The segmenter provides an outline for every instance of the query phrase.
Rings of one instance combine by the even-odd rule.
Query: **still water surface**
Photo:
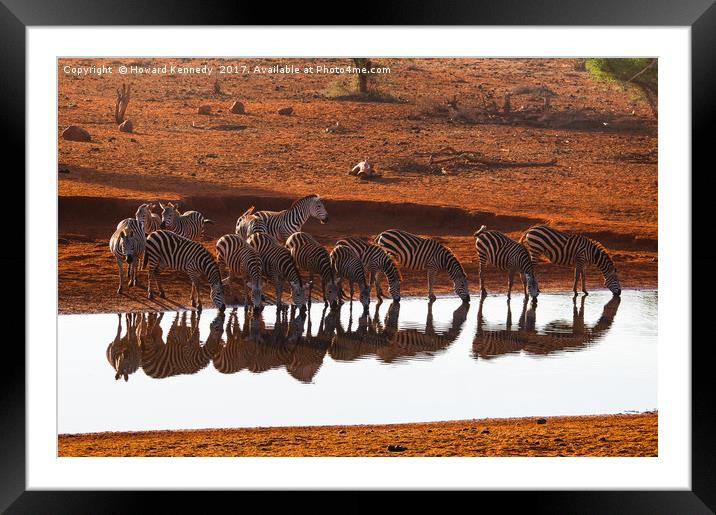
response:
[[[276,307],[267,306],[260,317],[247,316],[242,308],[221,316],[215,311],[171,313],[64,315],[59,317],[59,383],[58,428],[60,433],[170,429],[413,422],[498,417],[600,414],[657,408],[657,291],[626,290],[619,299],[606,292],[595,292],[573,303],[571,294],[542,293],[536,308],[516,295],[508,306],[505,296],[490,296],[463,306],[458,298],[442,297],[430,306],[426,300],[406,298],[399,303],[372,304],[366,315],[358,302],[332,311],[315,302],[306,315],[288,313],[276,320]],[[109,361],[120,363],[120,375]]]

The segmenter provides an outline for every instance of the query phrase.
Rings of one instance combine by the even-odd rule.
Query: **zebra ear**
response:
[[[159,201],[159,205],[161,209],[165,209],[165,205],[160,202]]]

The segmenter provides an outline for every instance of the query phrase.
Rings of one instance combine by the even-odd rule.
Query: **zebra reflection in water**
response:
[[[316,336],[312,335],[312,325],[310,311],[291,309],[290,313],[286,310],[277,310],[276,321],[273,328],[267,328],[262,314],[244,313],[243,329],[239,324],[239,318],[235,310],[230,316],[227,326],[227,335],[226,344],[221,347],[213,359],[214,366],[220,373],[231,374],[246,370],[253,373],[261,373],[269,370],[283,368],[293,377],[302,383],[310,383],[321,367],[337,322],[337,315],[334,310],[329,311],[324,307]]]
[[[352,327],[353,317],[351,310],[347,330],[339,326],[329,351],[332,358],[338,361],[350,361],[375,356],[385,363],[402,361],[414,356],[431,357],[435,353],[444,351],[457,339],[467,318],[469,304],[463,302],[453,313],[452,324],[448,331],[443,333],[436,332],[433,323],[432,302],[428,304],[428,311],[424,330],[409,328],[399,329],[398,323],[400,308],[400,302],[391,302],[382,325],[379,316],[379,305],[375,305],[375,312],[373,317],[365,310],[358,319],[355,331]]]
[[[580,350],[602,337],[611,327],[621,301],[619,296],[614,296],[603,306],[602,315],[592,327],[586,327],[584,320],[584,311],[585,297],[581,298],[578,307],[576,299],[573,299],[573,310],[571,322],[566,320],[557,320],[549,322],[539,334],[536,330],[536,320],[537,306],[532,304],[528,305],[527,299],[523,301],[522,311],[519,317],[516,330],[513,328],[511,307],[508,300],[505,329],[485,329],[483,310],[484,299],[481,300],[478,311],[477,331],[472,344],[472,357],[476,359],[490,359],[501,355],[523,351],[530,354],[545,355],[560,352]]]
[[[115,371],[115,379],[119,380],[122,376],[126,382],[130,374],[133,374],[139,368],[141,359],[141,353],[137,336],[137,331],[138,323],[142,315],[138,313],[129,313],[125,314],[126,328],[125,336],[122,336],[122,314],[118,312],[118,324],[116,336],[106,349],[106,356],[108,361]]]

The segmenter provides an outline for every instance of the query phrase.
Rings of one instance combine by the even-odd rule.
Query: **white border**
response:
[[[690,249],[690,28],[666,28],[320,28],[63,28],[33,27],[27,29],[27,140],[28,232],[27,379],[27,485],[29,489],[60,488],[112,489],[185,488],[460,488],[509,489],[513,488],[690,489],[690,255],[682,249]],[[57,56],[327,56],[477,56],[481,57],[594,56],[658,56],[660,76],[659,169],[659,412],[659,458],[415,458],[411,459],[369,458],[56,458],[56,354],[56,279],[57,247],[55,231],[47,229],[56,226],[56,110]]]

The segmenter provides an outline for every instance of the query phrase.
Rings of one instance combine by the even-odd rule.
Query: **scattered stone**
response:
[[[111,136],[108,138],[108,142],[113,142],[117,139],[113,136]]]
[[[556,442],[562,442],[563,440],[564,439],[558,437],[553,440]]]
[[[119,125],[119,130],[122,132],[128,133],[132,133],[133,131],[133,124],[131,120],[127,119]]]
[[[600,436],[599,441],[604,442],[608,441],[607,440],[605,437],[601,437]]]
[[[432,431],[433,430],[429,429],[428,428],[427,433],[432,433]]]
[[[74,125],[71,125],[62,132],[63,139],[70,141],[91,142],[91,137],[88,131],[78,126]]]
[[[292,107],[285,107],[278,110],[278,114],[281,115],[288,116],[292,115],[294,111]]]
[[[402,452],[406,450],[407,450],[407,448],[401,445],[388,445],[388,447],[387,448],[389,452]]]
[[[536,420],[537,425],[538,424],[546,424],[546,419],[542,418],[540,418]]]
[[[211,112],[211,107],[208,105],[203,105],[198,107],[198,114],[203,115],[209,115]]]
[[[338,434],[345,434],[347,431],[343,429],[342,429],[338,431]]]
[[[236,114],[245,114],[245,108],[244,104],[238,101],[235,101],[232,105],[230,109],[231,113]]]
[[[62,173],[66,174],[71,172],[70,171],[69,168],[65,167],[59,167],[58,169],[58,173]]]
[[[490,434],[490,430],[488,429],[483,429],[481,432],[481,434]]]
[[[134,143],[135,143],[139,142],[134,138],[130,138],[130,141]]]

